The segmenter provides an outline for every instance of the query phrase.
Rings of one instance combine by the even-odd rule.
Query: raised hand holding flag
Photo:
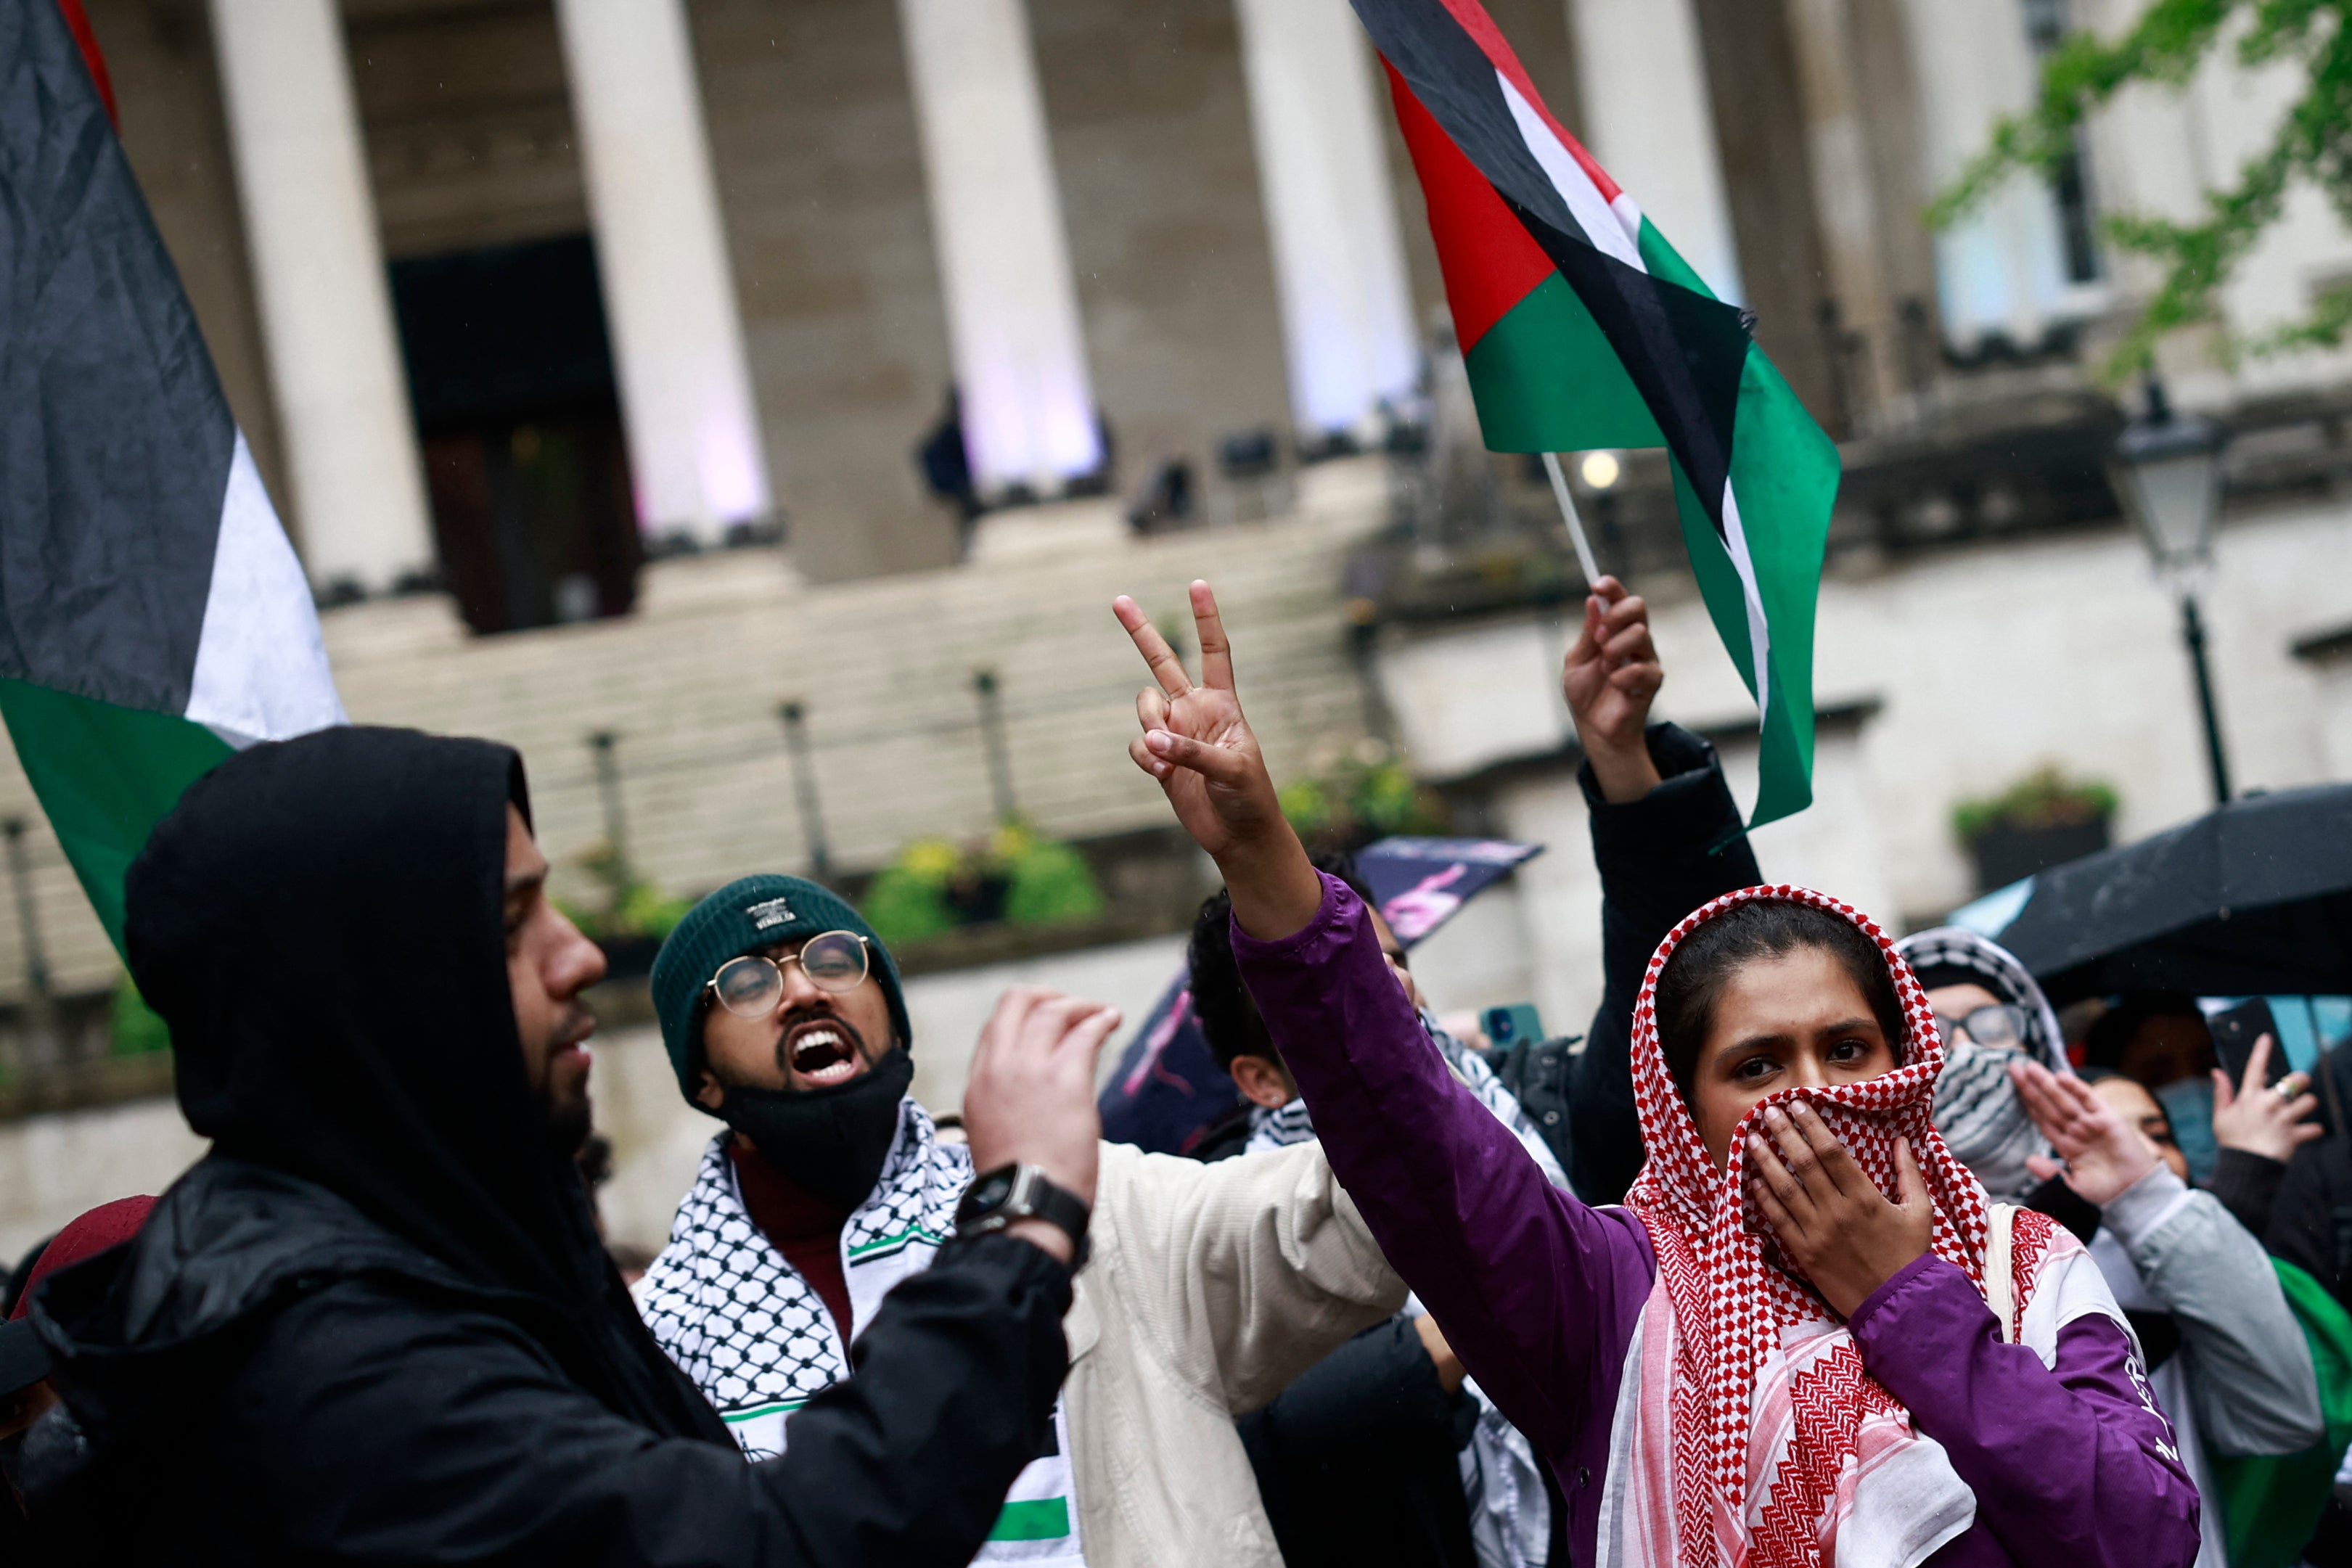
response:
[[[1385,64],[1401,130],[1416,167],[1486,443],[1491,450],[1545,454],[1596,448],[1665,447],[1692,567],[1719,636],[1758,704],[1761,736],[1756,823],[1790,814],[1811,803],[1812,627],[1823,549],[1839,477],[1838,454],[1750,338],[1746,313],[1718,299],[1544,105],[1529,77],[1477,0],[1352,0]]]

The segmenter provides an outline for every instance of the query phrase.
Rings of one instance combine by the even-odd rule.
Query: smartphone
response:
[[[1532,1004],[1523,1003],[1488,1008],[1482,1016],[1482,1028],[1494,1047],[1505,1047],[1522,1041],[1536,1041],[1544,1038],[1538,1010]]]
[[[2277,1082],[2290,1070],[2286,1052],[2267,999],[2258,997],[2210,1016],[2207,1020],[2214,1046],[2217,1063],[2226,1074],[2233,1087],[2242,1084],[2255,1042],[2267,1033],[2273,1040],[2266,1070],[2265,1086]]]

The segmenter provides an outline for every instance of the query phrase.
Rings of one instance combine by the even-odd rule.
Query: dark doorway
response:
[[[422,444],[442,568],[467,622],[477,632],[495,632],[625,613],[633,603],[642,557],[593,246],[586,235],[393,263],[390,270],[413,405]]]

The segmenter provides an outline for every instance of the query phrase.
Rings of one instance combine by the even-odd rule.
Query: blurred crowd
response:
[[[1601,1002],[1583,1036],[1504,1047],[1433,1014],[1375,898],[1345,858],[1310,858],[1283,820],[1237,692],[1231,643],[1206,584],[1192,585],[1197,673],[1125,599],[1117,609],[1150,670],[1131,754],[1224,878],[1190,937],[1190,1003],[1240,1103],[1182,1157],[1100,1141],[1093,1083],[1115,1010],[1045,989],[1008,991],[981,1037],[963,1104],[935,1115],[909,1095],[915,1042],[894,956],[851,904],[823,885],[752,868],[700,903],[663,946],[650,987],[679,1094],[719,1123],[657,1257],[606,1249],[593,1197],[611,1155],[591,1128],[588,989],[604,959],[547,898],[521,758],[493,743],[346,727],[243,752],[189,789],[129,874],[127,951],[137,985],[172,1028],[181,1107],[212,1151],[161,1197],[126,1197],[74,1220],[9,1274],[0,1348],[0,1561],[1216,1564],[2051,1563],[2265,1568],[2351,1561],[2352,1075],[2339,1049],[2294,1068],[2267,1005],[2145,991],[2055,1010],[2023,963],[1973,929],[1891,934],[1834,897],[1770,882],[1709,744],[1650,715],[1663,678],[1643,601],[1604,578],[1563,668],[1603,896]]]

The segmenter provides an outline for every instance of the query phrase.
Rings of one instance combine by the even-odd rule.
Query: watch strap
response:
[[[1084,1264],[1088,1254],[1089,1206],[1074,1193],[1052,1182],[1036,1165],[1018,1164],[986,1172],[975,1179],[958,1209],[957,1228],[960,1235],[989,1234],[1003,1230],[1016,1220],[1034,1218],[1055,1225],[1070,1236],[1074,1249],[1072,1268]],[[1005,1196],[994,1202],[978,1202],[976,1195],[1003,1179]]]

